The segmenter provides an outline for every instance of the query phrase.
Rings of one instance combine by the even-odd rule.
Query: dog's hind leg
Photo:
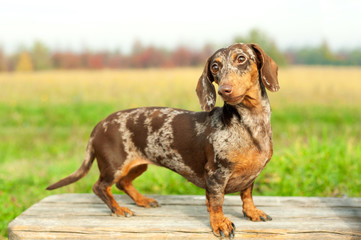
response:
[[[112,212],[118,216],[122,216],[129,217],[133,215],[132,211],[125,207],[120,207],[116,201],[115,200],[111,191],[112,181],[110,184],[107,180],[106,182],[101,176],[98,181],[94,184],[93,189],[94,193],[101,199],[105,202]]]
[[[107,155],[105,151],[98,151],[96,156],[100,173],[100,176],[98,180],[93,186],[93,191],[98,197],[104,201],[104,202],[110,209],[115,215],[129,217],[133,215],[132,211],[125,207],[120,207],[115,200],[111,191],[112,185],[119,179],[117,174],[122,162],[123,161],[117,161],[117,159],[121,159],[121,155],[115,152],[108,152]]]
[[[151,198],[148,198],[144,196],[136,190],[132,183],[132,181],[143,173],[147,170],[147,164],[143,164],[141,165],[137,165],[131,168],[126,175],[119,180],[116,184],[117,188],[118,188],[123,191],[133,199],[135,203],[139,206],[148,208],[151,207],[158,207],[160,206],[157,201]]]

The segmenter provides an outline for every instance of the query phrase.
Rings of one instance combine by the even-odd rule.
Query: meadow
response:
[[[196,84],[203,68],[177,68],[169,69],[78,71],[48,71],[28,73],[0,73],[0,238],[5,238],[8,223],[27,208],[48,195],[72,192],[79,193],[88,193],[99,175],[96,162],[88,175],[75,184],[50,192],[44,190],[48,185],[76,170],[82,162],[88,138],[95,124],[111,113],[118,110],[142,106],[165,106],[200,111],[198,100],[195,93]],[[361,68],[329,67],[301,67],[282,68],[279,71],[280,92],[269,93],[272,109],[272,120],[274,144],[274,157],[256,180],[254,195],[361,197]],[[204,190],[198,188],[171,171],[157,167],[150,167],[148,171],[135,181],[135,185],[143,194],[204,194]],[[114,188],[114,193],[122,193]]]

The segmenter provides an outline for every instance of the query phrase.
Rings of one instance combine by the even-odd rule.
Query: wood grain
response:
[[[147,209],[136,206],[127,195],[115,195],[116,199],[121,206],[126,206],[135,212],[135,216],[128,218],[112,216],[109,209],[94,194],[62,194],[50,196],[35,204],[11,222],[8,227],[9,239],[46,239],[50,238],[77,239],[200,239],[209,239],[214,238],[209,225],[208,213],[206,209],[204,196],[152,196],[161,204],[160,208]],[[252,222],[245,219],[242,213],[242,202],[238,196],[226,196],[224,206],[224,214],[231,219],[237,227],[235,239],[361,239],[361,198],[328,198],[306,197],[254,197],[254,201],[258,207],[274,218],[269,222]]]

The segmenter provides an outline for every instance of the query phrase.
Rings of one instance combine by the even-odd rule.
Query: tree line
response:
[[[40,41],[36,41],[31,47],[26,48],[22,48],[14,54],[5,55],[0,47],[0,71],[27,71],[57,69],[99,69],[108,68],[113,69],[136,68],[156,68],[160,67],[164,68],[190,66],[199,66],[204,64],[206,60],[214,51],[216,47],[210,44],[205,45],[202,49],[196,50],[186,46],[180,46],[172,50],[159,48],[152,46],[144,46],[140,41],[136,41],[133,46],[132,51],[128,54],[123,54],[119,50],[109,51],[95,51],[85,50],[78,52],[63,50],[52,50]],[[326,41],[318,46],[314,47],[293,48],[283,51],[279,49],[275,41],[262,31],[255,29],[250,31],[247,35],[235,37],[234,42],[242,42],[257,43],[281,66],[292,64],[313,65],[346,65],[361,66],[361,48],[335,52],[330,49]]]
[[[19,52],[7,57],[0,48],[0,71],[26,71],[56,69],[101,69],[108,68],[113,69],[136,68],[155,68],[160,67],[165,68],[183,66],[193,66],[202,65],[207,57],[212,54],[213,49],[210,45],[206,45],[202,50],[194,50],[184,46],[180,46],[172,51],[151,46],[144,46],[138,41],[134,43],[133,49],[130,54],[122,54],[119,50],[111,51],[96,51],[84,50],[79,52],[59,50],[52,51],[43,43],[37,40],[30,48],[20,50]]]

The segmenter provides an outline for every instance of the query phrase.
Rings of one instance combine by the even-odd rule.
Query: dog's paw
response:
[[[141,199],[136,202],[136,205],[147,208],[153,208],[160,207],[160,205],[157,201],[152,198],[147,198],[145,197]]]
[[[215,236],[224,238],[226,237],[230,237],[228,238],[233,239],[235,235],[235,226],[228,218],[224,217],[223,218],[219,220],[215,220],[211,221],[211,224],[212,230]]]
[[[256,208],[253,208],[249,209],[244,209],[243,211],[244,217],[252,221],[271,221],[272,219],[271,217],[262,211]]]
[[[114,215],[118,217],[122,216],[126,217],[130,217],[134,215],[134,213],[132,211],[125,207],[121,207],[117,209],[116,209],[114,213],[111,215]]]

